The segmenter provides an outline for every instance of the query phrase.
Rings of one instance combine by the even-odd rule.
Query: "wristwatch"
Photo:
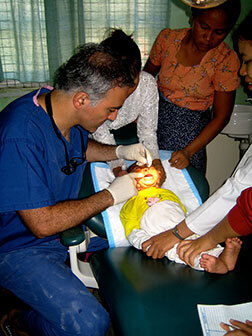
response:
[[[172,233],[176,236],[175,237],[182,241],[183,240],[185,239],[179,235],[181,234],[179,234],[178,231],[177,225],[172,229]]]

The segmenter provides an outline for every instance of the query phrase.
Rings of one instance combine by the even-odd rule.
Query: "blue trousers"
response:
[[[98,336],[105,335],[109,326],[109,318],[108,314],[105,310],[65,263],[67,256],[67,250],[57,239],[34,247],[28,247],[7,253],[0,254],[0,285],[12,292],[24,302],[32,308],[23,314],[23,319],[21,322],[30,334],[36,336],[71,336],[75,335],[90,336]]]

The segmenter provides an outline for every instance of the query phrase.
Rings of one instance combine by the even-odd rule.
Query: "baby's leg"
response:
[[[208,272],[213,273],[224,274],[231,270],[233,270],[235,266],[240,250],[242,242],[239,238],[228,238],[225,242],[225,247],[221,255],[217,258],[213,256],[207,254],[203,254],[201,257],[200,262],[201,267],[205,269]]]
[[[236,264],[239,253],[241,248],[242,242],[239,238],[235,237],[236,238],[230,238],[226,239],[225,243],[225,247],[222,253],[219,257],[227,266],[229,271],[233,270]]]

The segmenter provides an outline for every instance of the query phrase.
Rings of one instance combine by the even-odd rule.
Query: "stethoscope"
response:
[[[65,158],[66,164],[65,166],[61,168],[61,170],[64,174],[69,175],[73,174],[76,170],[78,166],[84,163],[86,159],[86,154],[83,135],[81,129],[77,126],[73,126],[79,131],[80,135],[81,144],[82,152],[82,157],[74,157],[70,159],[69,158],[65,141],[59,131],[57,127],[53,118],[53,114],[51,102],[51,96],[52,90],[45,95],[45,101],[47,112],[49,116],[55,133],[59,140],[63,143],[65,151]]]

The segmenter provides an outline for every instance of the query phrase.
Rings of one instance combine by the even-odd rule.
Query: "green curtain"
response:
[[[0,82],[4,80],[3,70],[2,66],[1,57],[0,59]]]
[[[4,78],[5,79],[17,79],[22,82],[37,81],[42,81],[48,77],[48,57],[46,43],[44,7],[43,0],[0,0],[0,54]]]
[[[47,82],[52,79],[54,71],[65,61],[70,57],[77,46],[86,42],[94,42],[98,43],[105,38],[109,28],[120,28],[129,34],[133,34],[134,39],[139,46],[142,54],[143,64],[147,58],[151,47],[159,31],[169,25],[170,0],[0,0],[0,55],[4,79],[16,79],[22,82]]]
[[[85,33],[84,18],[83,1],[77,0],[44,0],[45,8],[47,39],[47,44],[50,76],[51,79],[55,71],[59,66],[71,56],[75,48],[79,45],[85,43]]]

